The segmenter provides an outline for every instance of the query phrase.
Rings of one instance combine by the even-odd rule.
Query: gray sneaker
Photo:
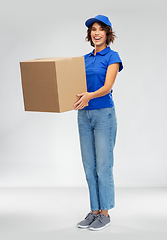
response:
[[[93,221],[97,218],[97,215],[92,212],[88,213],[84,220],[83,220],[76,225],[80,228],[88,228]]]
[[[109,214],[107,218],[106,216],[102,214],[98,214],[96,218],[89,227],[90,230],[95,230],[93,231],[100,230],[101,230],[110,225],[110,218]]]

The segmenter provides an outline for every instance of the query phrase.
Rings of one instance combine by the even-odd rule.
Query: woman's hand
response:
[[[91,93],[85,92],[83,93],[77,94],[78,98],[79,96],[80,98],[74,105],[74,109],[76,110],[83,109],[86,105],[87,107],[89,100],[90,102],[91,97]]]

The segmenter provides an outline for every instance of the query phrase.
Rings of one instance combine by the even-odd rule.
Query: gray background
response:
[[[166,137],[167,133],[166,118],[167,103],[166,98],[166,59],[167,49],[166,44],[167,40],[166,25],[167,20],[165,0],[153,1],[144,0],[94,1],[75,1],[31,0],[27,1],[15,0],[1,0],[0,7],[0,129],[0,186],[86,186],[81,160],[77,124],[77,113],[73,111],[60,114],[56,113],[37,113],[24,111],[19,62],[26,60],[43,57],[81,56],[88,52],[92,51],[92,47],[85,40],[86,33],[85,20],[98,14],[103,14],[108,16],[118,37],[111,48],[119,52],[124,64],[124,70],[118,74],[114,87],[114,97],[118,122],[118,131],[115,151],[114,176],[116,186],[167,186],[167,168]]]

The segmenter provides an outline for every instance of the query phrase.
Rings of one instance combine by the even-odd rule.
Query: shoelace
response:
[[[103,222],[103,218],[105,217],[101,214],[98,214],[96,220],[99,220],[102,224]]]
[[[91,212],[87,214],[85,218],[86,219],[91,215],[92,215],[95,217],[97,216],[94,216],[95,215]]]

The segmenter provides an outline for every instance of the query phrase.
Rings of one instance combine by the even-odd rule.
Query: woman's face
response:
[[[91,33],[91,37],[92,41],[93,42],[95,46],[103,46],[103,44],[106,48],[106,38],[107,40],[106,32],[101,26],[101,25],[96,22],[92,25]]]

